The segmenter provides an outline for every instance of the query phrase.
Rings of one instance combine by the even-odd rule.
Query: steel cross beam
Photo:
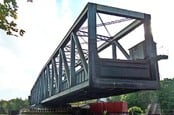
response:
[[[77,19],[69,30],[66,35],[58,46],[42,69],[31,91],[30,102],[31,105],[42,106],[58,106],[58,105],[76,101],[103,97],[131,92],[139,90],[156,89],[159,87],[159,76],[158,67],[157,58],[156,50],[156,46],[153,39],[150,27],[150,15],[148,14],[112,7],[92,3],[88,3]],[[123,37],[127,36],[142,24],[144,25],[144,34],[145,32],[144,40],[129,49],[125,49],[125,47],[119,42]],[[110,15],[112,20],[112,18],[119,18],[118,20],[125,18],[128,19],[121,22],[126,24],[119,31],[115,31],[113,35],[109,28],[110,24],[109,22],[114,22],[107,20]],[[111,46],[112,57],[107,59],[105,54],[101,59],[100,53],[110,53],[104,51]],[[117,47],[121,52],[127,59],[123,60],[117,59]],[[86,31],[82,31],[83,27],[85,27]],[[103,26],[105,30],[100,31]],[[98,21],[103,22],[99,24]],[[112,23],[116,25],[118,23]],[[109,35],[103,34],[108,33]]]

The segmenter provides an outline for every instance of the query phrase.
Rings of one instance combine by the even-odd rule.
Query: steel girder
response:
[[[159,88],[159,77],[156,49],[156,45],[153,40],[150,25],[150,15],[148,14],[133,11],[116,8],[107,6],[90,3],[88,3],[66,35],[62,41],[58,46],[45,65],[41,71],[31,91],[30,104],[34,105],[55,106],[63,103],[67,103],[75,101],[90,99],[122,94],[139,90],[154,89]],[[119,41],[137,28],[143,24],[144,31],[144,40],[138,44],[129,49],[130,52],[124,48]],[[124,21],[131,21],[118,31],[111,35],[107,25]],[[111,58],[101,58],[99,53],[102,52],[112,45],[111,52],[104,52],[106,53],[110,53],[112,54]],[[122,21],[112,21],[105,23],[100,15],[102,15],[106,20],[108,16],[115,17]],[[117,48],[119,49],[126,59],[122,60],[118,59],[117,56],[118,55]],[[103,25],[104,30],[100,31],[99,26]],[[103,34],[105,29],[107,34]],[[102,24],[98,24],[99,20]]]

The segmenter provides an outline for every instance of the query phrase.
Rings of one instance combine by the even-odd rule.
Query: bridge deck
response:
[[[116,60],[100,59],[101,63],[97,65],[97,69],[98,73],[96,77],[95,75],[92,81],[91,79],[91,83],[87,78],[85,81],[85,78],[80,83],[73,87],[69,88],[46,99],[42,101],[42,104],[49,105],[57,105],[65,103],[74,102],[82,100],[94,99],[99,98],[106,97],[114,95],[118,95],[122,94],[136,91],[140,90],[155,89],[159,87],[159,83],[155,80],[149,80],[151,79],[150,72],[150,65],[148,65],[148,63],[143,60],[133,61],[124,60],[120,60],[114,61]],[[85,71],[81,71],[81,72],[77,74],[81,74]],[[82,77],[86,77],[82,75],[81,77]]]

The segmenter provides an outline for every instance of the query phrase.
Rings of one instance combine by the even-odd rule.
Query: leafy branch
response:
[[[16,0],[4,0],[3,3],[0,3],[0,29],[4,30],[5,31],[7,35],[12,35],[17,37],[18,35],[23,36],[25,32],[23,29],[19,29],[18,30],[17,25],[15,21],[17,18],[17,10],[18,8]]]

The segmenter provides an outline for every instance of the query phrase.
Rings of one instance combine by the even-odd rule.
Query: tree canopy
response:
[[[20,99],[22,98],[15,98],[17,99],[12,99],[8,101],[4,100],[0,100],[0,114],[8,113],[8,111],[17,110],[23,109],[24,108],[28,108],[29,107],[29,103],[27,99],[25,100]]]
[[[17,18],[17,12],[18,8],[16,0],[3,0],[2,4],[1,2],[0,5],[0,29],[6,32],[7,35],[19,36],[17,35],[23,36],[23,35],[25,31],[22,29],[18,29],[17,25],[15,21]]]
[[[129,108],[137,106],[138,107],[139,107],[145,112],[149,104],[154,103],[159,103],[161,108],[161,110],[163,113],[167,113],[171,111],[174,111],[174,83],[174,79],[167,79],[167,78],[161,81],[160,82],[161,86],[159,90],[144,91],[134,92],[136,93],[131,93],[119,96],[115,96],[111,98],[112,101],[116,100],[117,101],[126,101],[128,104]]]

